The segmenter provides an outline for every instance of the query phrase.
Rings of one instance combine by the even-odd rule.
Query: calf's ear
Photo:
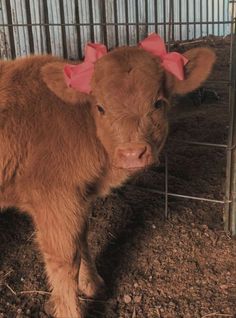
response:
[[[89,97],[87,94],[79,92],[74,89],[67,86],[64,76],[64,68],[66,64],[62,62],[56,62],[48,63],[41,68],[41,75],[43,79],[47,86],[54,94],[65,102],[72,104],[82,103],[88,101]]]
[[[208,77],[211,71],[216,58],[214,51],[208,48],[196,48],[185,52],[183,55],[189,60],[185,67],[185,80],[178,80],[175,76],[174,78],[173,93],[178,94],[185,94],[194,90],[200,86]]]

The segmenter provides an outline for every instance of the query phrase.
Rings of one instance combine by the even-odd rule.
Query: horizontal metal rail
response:
[[[9,27],[18,26],[23,26],[21,27],[30,26],[90,26],[91,28],[91,24],[93,26],[127,26],[125,25],[132,26],[137,26],[135,25],[144,26],[153,26],[158,25],[162,26],[164,25],[168,25],[168,23],[166,22],[148,22],[146,23],[142,22],[136,23],[138,22],[102,22],[84,23],[78,23],[74,22],[76,23],[30,23],[32,24],[26,23],[1,23],[0,26],[2,27],[6,26],[4,27],[11,26]],[[202,22],[173,22],[173,25],[208,25],[229,24],[232,22],[230,21],[220,21],[214,22],[216,21],[208,22],[210,21],[206,21]]]
[[[173,142],[173,141],[178,143],[182,143],[192,145],[202,146],[211,147],[219,148],[228,149],[228,146],[225,144],[220,144],[205,142],[191,141],[185,140],[187,141],[183,140],[173,139],[170,138],[169,140]]]
[[[212,84],[210,83],[214,84],[218,83],[219,84],[231,85],[231,81],[227,80],[208,80],[204,82],[207,83]]]
[[[188,195],[184,195],[173,193],[163,191],[159,191],[159,190],[147,187],[145,187],[134,185],[136,186],[130,185],[125,186],[128,188],[132,188],[139,189],[144,191],[148,191],[154,193],[170,197],[180,198],[187,199],[202,201],[212,203],[222,204],[231,203],[231,201],[227,200],[219,200],[202,197],[192,196]]]

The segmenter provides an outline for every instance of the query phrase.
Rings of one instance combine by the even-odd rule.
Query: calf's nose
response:
[[[121,146],[117,148],[116,153],[117,166],[120,168],[129,169],[135,169],[142,168],[150,164],[152,160],[152,153],[150,145],[143,143],[137,143],[135,144],[126,144]]]

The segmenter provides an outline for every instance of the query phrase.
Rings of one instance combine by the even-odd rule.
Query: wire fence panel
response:
[[[110,48],[123,45],[134,45],[149,33],[158,32],[167,42],[169,32],[172,40],[189,40],[212,34],[222,36],[230,33],[229,10],[229,0],[172,0],[173,7],[170,8],[169,1],[163,0],[0,0],[0,57],[4,59],[13,58],[34,53],[51,53],[55,55],[73,59],[82,58],[84,46],[88,41],[97,42],[103,42]],[[169,31],[169,23],[171,17],[173,23]]]

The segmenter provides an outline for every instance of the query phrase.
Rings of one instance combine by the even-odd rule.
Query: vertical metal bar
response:
[[[220,0],[218,0],[217,6],[218,6],[217,11],[218,17],[217,15],[218,27],[218,36],[220,36]]]
[[[225,0],[223,0],[223,33],[225,36]]]
[[[9,59],[11,55],[9,51],[9,47],[7,39],[7,29],[4,25],[3,28],[4,32],[2,40],[4,43],[4,47],[3,52],[1,49],[0,52],[0,58],[5,58]],[[1,8],[2,10],[1,15],[3,23],[3,25],[7,24],[7,22],[5,20],[5,14],[3,12],[3,8]]]
[[[106,16],[106,2],[102,0],[100,0],[101,16],[102,25],[103,39],[105,45],[107,46],[108,41],[107,38],[107,33]]]
[[[233,147],[231,155],[232,159],[231,160],[231,196],[230,198],[232,202],[230,205],[229,222],[229,229],[232,234],[232,235],[236,235],[236,151],[235,147],[236,141],[236,109],[235,111],[236,105],[236,66],[235,62],[231,64],[232,69],[231,76],[232,83],[231,90],[231,110],[230,114],[232,129],[232,147]],[[232,62],[236,60],[236,20],[234,17],[234,23],[233,21],[234,28],[233,33],[232,56]]]
[[[165,43],[167,39],[166,32],[166,7],[165,3],[166,5],[166,0],[163,0],[163,16],[164,30],[164,39]]]
[[[22,27],[23,34],[24,38],[24,49],[26,53],[27,51],[27,54],[31,53],[31,50],[30,45],[28,28],[26,27]],[[24,5],[20,6],[21,10],[20,14],[22,19],[24,19],[27,23],[27,15],[26,2]]]
[[[16,58],[16,52],[14,39],[14,35],[12,23],[11,6],[11,5],[10,1],[6,1],[7,17],[7,23],[9,24],[8,28],[10,44],[11,51],[11,55],[12,59]]]
[[[228,138],[227,164],[226,169],[226,188],[225,192],[226,200],[224,215],[225,230],[230,230],[233,235],[236,235],[236,150],[235,146],[236,142],[236,111],[235,107],[236,103],[236,64],[232,62],[236,59],[236,19],[234,18],[235,12],[235,2],[231,2],[232,4],[232,13],[231,36],[230,63],[231,66],[230,71],[230,80],[231,84],[229,94],[229,116],[230,120]],[[230,199],[231,203],[228,203]]]
[[[117,10],[117,0],[114,0],[114,14],[115,30],[115,44],[117,48],[119,45],[118,29],[118,24],[117,26],[118,21]]]
[[[179,29],[180,37],[180,41],[182,41],[182,0],[179,0],[179,23],[180,21]]]
[[[49,25],[48,8],[47,4],[47,0],[43,0],[43,9],[44,17],[45,29],[46,43],[46,47],[47,53],[51,53],[52,52],[51,45],[50,34]]]
[[[72,36],[71,40],[69,37],[68,42],[67,49],[69,50],[67,51],[68,57],[66,57],[70,59],[73,58],[74,60],[75,56],[75,53],[76,49],[74,45],[75,43],[75,31],[74,27],[73,29],[69,26],[67,27],[66,28],[66,35],[70,34],[70,32]],[[69,4],[67,1],[67,5],[65,7],[67,19],[68,23],[69,22],[69,18],[71,14],[73,17],[73,3],[71,0]]]
[[[148,33],[148,21],[149,23],[148,18],[148,5],[147,0],[145,0],[145,24],[146,22],[145,27],[145,37],[147,37]]]
[[[200,0],[200,35],[202,39],[203,33],[203,13],[202,0]]]
[[[193,7],[194,5],[193,9],[194,21],[194,40],[196,37],[196,0],[193,1]]]
[[[168,216],[168,155],[166,151],[165,156],[165,217],[167,220]]]
[[[38,7],[39,15],[40,31],[40,39],[41,53],[44,53],[44,44],[43,31],[42,26],[43,22],[41,6],[41,1],[38,1]]]
[[[186,11],[187,15],[186,18],[187,26],[186,24],[187,30],[187,40],[189,40],[189,0],[186,0]]]
[[[76,29],[78,45],[78,56],[80,60],[82,57],[82,49],[81,45],[82,45],[81,41],[81,37],[80,22],[80,14],[79,9],[78,0],[74,0],[75,12]]]
[[[135,0],[135,6],[136,22],[136,32],[137,44],[140,40],[139,25],[139,5],[138,0]]]
[[[212,0],[212,34],[215,35],[215,26],[214,21],[215,23],[214,19],[215,21],[214,16],[214,4],[215,0]]]
[[[67,45],[66,37],[65,22],[64,5],[64,0],[59,0],[60,17],[61,23],[61,32],[62,36],[63,52],[63,56],[64,58],[68,58]]]
[[[32,26],[31,13],[30,2],[29,0],[25,0],[26,13],[26,17],[28,26],[27,26],[29,42],[30,52],[32,55],[34,52],[34,41],[33,37]]]
[[[172,34],[171,38],[174,43],[175,36],[174,27],[174,0],[172,0],[171,3],[170,8],[171,6],[170,12],[171,10],[171,24]]]
[[[90,23],[90,37],[92,42],[94,42],[94,24],[93,13],[92,0],[88,0],[89,15]]]
[[[58,44],[56,40],[56,36],[57,36],[59,32],[57,31],[55,31],[59,29],[59,27],[56,28],[54,25],[50,26],[55,22],[55,18],[59,17],[58,16],[57,13],[57,8],[55,8],[52,1],[48,0],[47,2],[48,6],[48,14],[49,26],[51,49],[52,53],[57,54],[58,46]],[[51,19],[51,23],[50,21]],[[59,39],[58,40],[59,42]]]
[[[206,18],[207,22],[209,22],[209,4],[208,0],[206,0]],[[209,34],[209,24],[207,23],[206,25],[207,29],[207,37]]]
[[[158,1],[154,0],[154,12],[155,26],[155,32],[158,33],[158,29],[157,25],[158,21],[157,8],[157,2]]]
[[[169,0],[169,15],[168,30],[168,53],[170,50],[170,45],[171,39],[173,20],[173,0]]]
[[[24,49],[26,49],[26,42],[25,33],[23,27],[21,28],[19,28],[18,23],[20,23],[20,21],[23,21],[22,16],[23,18],[22,6],[18,7],[19,3],[17,4],[16,0],[15,2],[14,0],[14,7],[15,13],[13,10],[12,15],[13,19],[13,23],[16,24],[15,29],[15,35],[17,32],[18,39],[17,44],[18,50],[18,54],[22,55],[23,53],[24,55]]]
[[[126,32],[127,44],[128,46],[130,42],[129,37],[129,24],[128,26],[129,17],[128,4],[127,0],[125,0],[125,18],[126,28]]]

